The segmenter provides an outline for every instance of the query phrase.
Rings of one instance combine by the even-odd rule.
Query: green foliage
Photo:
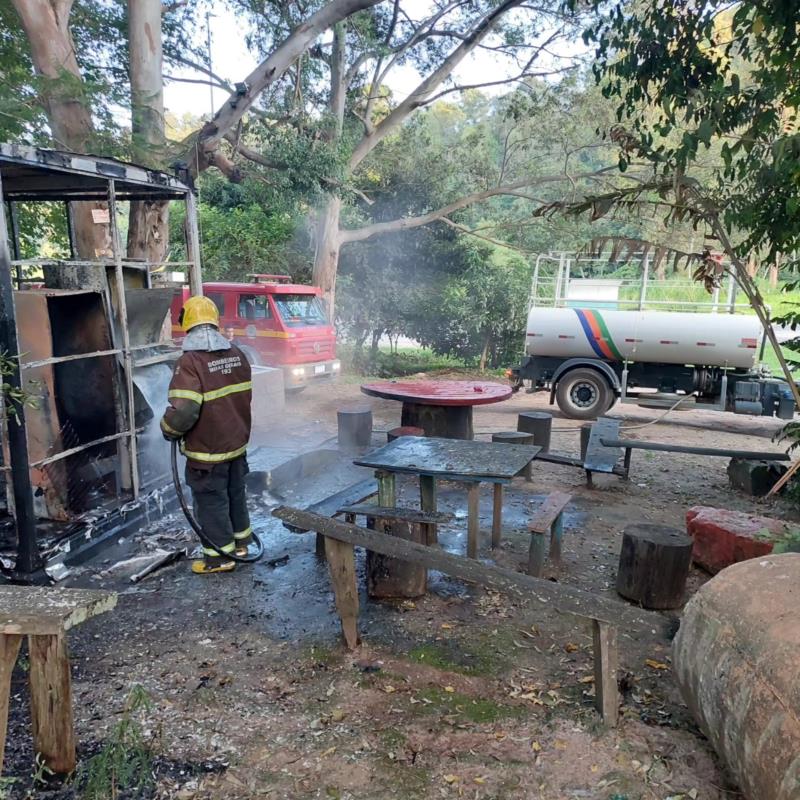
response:
[[[81,767],[77,782],[82,800],[113,800],[123,791],[129,790],[131,797],[143,796],[153,783],[152,764],[152,755],[138,719],[140,715],[153,707],[149,696],[142,686],[134,685],[130,690],[121,719],[112,730],[111,737],[100,752],[93,756]]]
[[[3,379],[15,372],[18,368],[17,360],[11,357],[5,352],[0,351],[0,389],[3,395],[3,405],[5,413],[13,417],[17,416],[19,408],[25,405],[36,408],[38,401],[38,397],[29,391],[16,388]]]
[[[204,277],[208,280],[247,280],[247,275],[254,273],[287,273],[302,281],[310,279],[308,230],[304,227],[307,219],[299,197],[252,177],[246,178],[242,184],[231,183],[218,174],[208,172],[200,178],[198,216]],[[171,241],[175,243],[172,253],[173,260],[183,260],[182,245],[183,208],[170,215]]]
[[[797,102],[800,97],[800,6],[793,0],[746,0],[733,7],[727,2],[689,3],[671,0],[657,4],[594,0],[593,7],[604,12],[583,37],[596,47],[595,73],[606,96],[620,99],[616,117],[625,123],[628,135],[619,159],[645,158],[657,173],[668,176],[690,173],[702,150],[713,148],[720,158],[703,178],[729,230],[740,230],[739,254],[760,250],[772,257],[791,252],[800,246],[797,188],[800,183],[800,133]]]

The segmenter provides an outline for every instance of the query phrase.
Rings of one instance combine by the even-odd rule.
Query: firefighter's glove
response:
[[[169,442],[181,440],[184,435],[171,427],[166,421],[166,419],[162,418],[160,426],[163,438]]]

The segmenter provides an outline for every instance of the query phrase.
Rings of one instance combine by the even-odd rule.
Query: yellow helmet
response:
[[[192,296],[185,301],[179,319],[179,323],[187,333],[192,328],[202,324],[209,324],[219,327],[219,311],[215,303],[209,298],[202,296]]]

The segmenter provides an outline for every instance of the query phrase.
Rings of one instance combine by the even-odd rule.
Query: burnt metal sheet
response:
[[[116,180],[117,195],[121,198],[162,199],[183,197],[189,190],[188,186],[172,175],[114,159],[12,144],[0,143],[0,175],[2,175],[4,200],[84,199],[92,198],[107,199],[108,179]]]
[[[433,476],[459,480],[490,480],[498,482],[508,482],[535,458],[541,449],[537,446],[438,438],[402,437],[354,461],[355,465],[393,472]]]
[[[611,473],[623,454],[622,448],[617,447],[606,447],[601,440],[613,440],[618,438],[620,427],[620,420],[602,417],[593,423],[584,463],[584,468],[589,471]]]

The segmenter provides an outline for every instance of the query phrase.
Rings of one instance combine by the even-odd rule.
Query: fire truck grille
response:
[[[318,342],[300,342],[297,346],[297,353],[301,356],[317,356],[321,358],[325,358],[330,356],[332,352],[332,348],[330,343],[316,341]]]

